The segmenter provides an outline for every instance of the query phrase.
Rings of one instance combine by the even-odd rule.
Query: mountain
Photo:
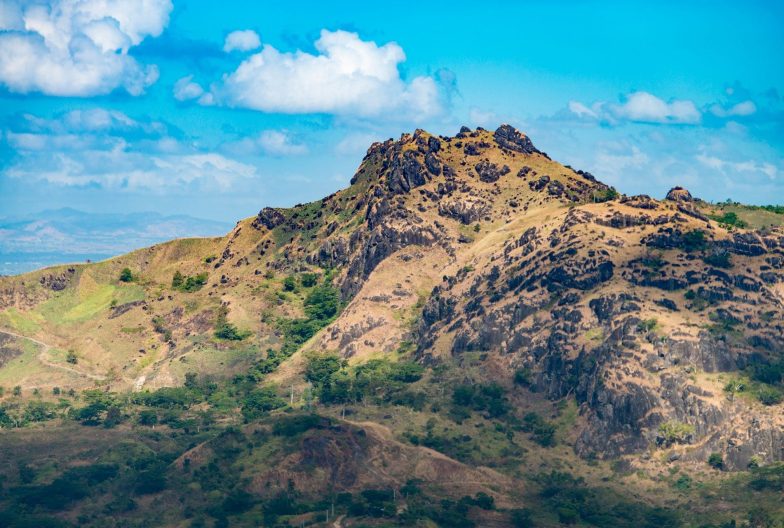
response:
[[[11,429],[0,441],[16,461],[0,467],[8,483],[0,497],[9,523],[32,513],[40,520],[102,527],[108,518],[166,526],[315,524],[325,526],[552,526],[570,524],[601,526],[773,526],[784,521],[780,498],[784,483],[784,227],[780,209],[703,202],[677,187],[663,199],[622,195],[590,174],[553,161],[524,134],[504,124],[494,131],[464,128],[454,137],[438,137],[421,130],[371,146],[348,187],[318,201],[287,209],[267,208],[240,222],[224,237],[173,240],[100,263],[60,266],[0,280],[0,384],[6,387],[0,422]],[[56,468],[41,454],[58,450]],[[78,488],[95,490],[88,502]]]
[[[31,215],[0,218],[0,275],[11,275],[66,262],[83,262],[87,260],[101,260],[156,243],[182,237],[222,235],[231,229],[231,224],[181,215],[169,216],[149,212],[126,214],[117,213],[107,214],[88,213],[68,208],[48,210]]]

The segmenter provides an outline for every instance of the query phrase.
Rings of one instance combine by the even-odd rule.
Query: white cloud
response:
[[[47,151],[22,156],[21,160],[5,170],[5,176],[37,182],[43,181],[61,186],[97,186],[110,189],[135,190],[145,189],[160,191],[173,188],[198,185],[223,191],[230,189],[236,180],[256,176],[256,167],[213,153],[170,154],[152,155],[120,147],[112,150],[88,150],[75,153],[59,151]]]
[[[673,100],[669,103],[647,92],[640,91],[630,94],[622,105],[611,105],[611,110],[616,116],[630,120],[640,122],[686,124],[694,124],[700,122],[701,114],[692,101],[684,100]]]
[[[772,180],[777,179],[781,171],[774,165],[768,162],[758,162],[753,160],[735,161],[730,161],[702,152],[694,157],[699,163],[709,168],[720,172],[724,174],[741,173],[763,175]]]
[[[256,49],[260,47],[261,43],[259,35],[254,30],[239,30],[229,33],[226,38],[223,49],[226,52],[230,52],[235,50],[242,51],[248,51]]]
[[[295,142],[287,132],[274,130],[266,130],[261,133],[258,139],[258,143],[265,152],[272,155],[278,155],[282,156],[306,154],[308,150],[304,144]]]
[[[492,111],[486,111],[476,107],[472,107],[469,111],[469,123],[475,126],[494,127],[505,121],[499,115]]]
[[[438,84],[433,77],[421,76],[407,82],[399,76],[398,65],[406,59],[401,47],[394,42],[379,46],[375,42],[361,40],[356,33],[323,30],[315,44],[318,54],[314,55],[303,51],[282,52],[267,44],[262,50],[243,61],[235,71],[224,76],[222,84],[212,89],[215,101],[222,104],[268,112],[295,113],[326,113],[350,116],[422,120],[442,112],[442,98]]]
[[[710,108],[711,113],[718,117],[745,117],[753,114],[758,110],[754,102],[750,100],[746,100],[733,105],[728,108],[718,104],[714,104]]]
[[[146,38],[160,35],[167,24],[172,7],[171,0],[55,0],[45,4],[10,0],[0,10],[0,83],[13,92],[22,93],[37,92],[57,96],[89,96],[106,94],[121,87],[132,95],[139,95],[159,77],[157,67],[153,65],[141,65],[128,54],[129,49],[139,44]]]
[[[265,130],[255,137],[246,137],[240,140],[228,143],[224,145],[224,149],[231,153],[239,155],[257,155],[261,153],[277,157],[301,155],[308,153],[308,149],[306,145],[295,140],[288,131],[282,130]]]
[[[174,97],[179,101],[185,101],[195,99],[201,97],[204,93],[204,89],[198,84],[192,81],[193,76],[189,75],[178,80],[174,86]]]
[[[355,132],[347,135],[336,144],[335,148],[335,152],[340,155],[349,156],[355,156],[364,154],[375,141],[383,141],[383,136],[379,133],[371,133]]]
[[[1,176],[35,182],[45,182],[65,186],[97,186],[103,188],[126,190],[148,189],[156,191],[193,186],[200,189],[226,191],[238,180],[256,176],[255,167],[216,153],[205,152],[170,135],[167,127],[162,123],[137,121],[118,111],[99,109],[70,111],[54,119],[44,119],[31,115],[25,115],[4,134],[5,141],[16,153],[12,162],[3,171]]]
[[[668,102],[654,95],[644,91],[637,91],[627,95],[621,103],[596,102],[589,106],[577,101],[570,101],[568,107],[570,112],[581,118],[593,119],[617,123],[625,121],[643,123],[674,124],[698,124],[703,116],[692,100],[672,100]]]
[[[599,112],[601,108],[602,103],[595,103],[595,108],[593,109],[589,108],[582,103],[575,101],[570,101],[568,104],[569,111],[581,118],[586,117],[597,119],[599,118]]]
[[[618,183],[622,182],[626,171],[630,169],[639,169],[649,162],[649,157],[635,145],[632,145],[630,149],[622,151],[618,148],[607,151],[600,151],[595,157],[596,172],[610,181],[614,183]]]

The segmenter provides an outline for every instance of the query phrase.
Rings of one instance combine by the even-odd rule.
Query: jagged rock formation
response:
[[[158,289],[141,299],[129,299],[95,316],[88,331],[100,325],[119,333],[131,319],[148,328],[153,314],[159,314],[174,337],[167,342],[169,360],[197,349],[174,344],[208,331],[219,306],[255,325],[251,328],[264,347],[279,347],[279,336],[270,313],[297,318],[302,309],[263,292],[276,277],[307,271],[331,274],[348,304],[343,314],[307,345],[359,361],[376,353],[393,353],[404,343],[415,342],[417,359],[428,365],[476,351],[503,365],[503,381],[509,385],[516,370],[528,372],[527,387],[514,386],[523,398],[555,400],[574,396],[581,408],[574,448],[579,455],[606,457],[640,454],[657,442],[659,425],[674,420],[694,427],[681,457],[699,459],[712,450],[726,451],[728,468],[743,468],[753,456],[768,460],[784,460],[781,404],[767,407],[739,399],[730,401],[711,374],[735,372],[753,362],[781,358],[784,348],[784,232],[780,229],[730,231],[711,220],[687,190],[674,187],[661,202],[648,196],[620,196],[589,173],[561,165],[536,148],[528,137],[506,124],[493,131],[463,128],[455,137],[436,137],[422,130],[371,146],[348,188],[315,202],[288,209],[262,208],[257,217],[240,222],[226,237],[203,242],[195,251],[184,243],[152,247],[96,268],[46,270],[25,278],[0,278],[0,307],[26,310],[55,295],[115,277],[120,266],[131,265]],[[183,307],[177,291],[162,295],[176,269],[191,276],[208,269],[211,281]],[[146,373],[142,383],[174,383],[177,372]],[[160,339],[135,342],[134,334],[126,337],[134,354],[160,344]],[[138,381],[143,361],[113,365]],[[57,338],[62,326],[43,328]],[[152,363],[164,370],[168,362]]]

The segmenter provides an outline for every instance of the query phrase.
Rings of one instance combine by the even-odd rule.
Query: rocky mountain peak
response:
[[[690,192],[686,189],[680,186],[676,186],[669,190],[666,196],[666,200],[677,202],[693,202],[694,200]]]

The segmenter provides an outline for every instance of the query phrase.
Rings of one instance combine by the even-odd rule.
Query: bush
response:
[[[340,307],[340,301],[339,292],[331,285],[326,284],[313,289],[305,300],[305,313],[311,319],[322,321],[326,321],[331,319],[336,316]]]
[[[292,437],[303,433],[311,429],[320,429],[329,426],[329,419],[315,414],[307,415],[283,416],[273,425],[273,434],[279,436]]]
[[[296,281],[294,277],[293,276],[289,276],[284,279],[283,284],[283,290],[291,292],[291,291],[295,291],[296,287]]]
[[[521,509],[516,509],[511,512],[511,520],[513,528],[534,528],[535,524],[533,520],[533,516],[531,510],[525,508]]]
[[[705,233],[701,230],[694,230],[688,232],[683,235],[682,247],[685,251],[690,252],[701,250],[706,247]]]
[[[767,406],[774,405],[781,403],[784,398],[782,395],[781,391],[773,387],[763,386],[756,390],[756,395],[760,402]]]
[[[703,256],[703,261],[707,264],[717,267],[727,269],[732,268],[731,256],[729,252],[725,251],[715,251],[710,254],[704,257]]]
[[[521,386],[526,387],[530,387],[532,384],[533,375],[530,369],[526,368],[520,368],[515,371],[514,376],[514,383]]]
[[[711,453],[707,461],[710,466],[715,469],[722,470],[724,466],[722,454],[718,453],[714,452],[715,453]]]
[[[329,380],[331,376],[345,366],[345,362],[336,355],[312,356],[308,358],[305,373],[305,378],[315,386],[320,387]]]
[[[508,412],[509,408],[503,387],[495,383],[488,384],[459,385],[453,389],[452,402],[459,406],[470,408],[477,411],[485,411],[492,417],[500,417]]]
[[[316,285],[318,280],[318,274],[314,273],[306,273],[301,276],[301,282],[302,286],[306,288],[310,288]]]
[[[695,429],[693,425],[671,420],[660,424],[658,430],[658,442],[667,446],[677,443],[686,443],[694,433]]]
[[[200,290],[207,282],[208,276],[207,272],[200,273],[195,276],[185,276],[178,271],[176,271],[173,276],[172,281],[172,286],[173,288],[186,293],[191,293]]]
[[[228,322],[227,318],[228,312],[227,308],[225,306],[221,306],[218,312],[214,334],[216,338],[227,340],[240,341],[245,339],[251,335],[251,331],[241,331],[234,325]]]
[[[199,394],[189,388],[183,387],[162,387],[150,393],[140,393],[135,398],[136,402],[145,405],[152,407],[175,409],[185,409],[196,403],[201,399]]]
[[[77,364],[78,362],[78,358],[76,352],[73,350],[68,350],[67,354],[66,355],[66,362],[70,364]]]
[[[615,188],[611,187],[607,187],[600,190],[594,191],[593,196],[593,201],[598,203],[610,201],[617,199],[620,195]]]
[[[119,281],[129,283],[127,282],[132,282],[134,279],[132,272],[129,268],[125,267],[121,272],[119,277]]]
[[[709,217],[715,221],[725,226],[732,227],[745,228],[749,226],[745,221],[741,220],[735,212],[726,212],[722,215],[710,215]]]
[[[241,412],[246,420],[252,420],[264,416],[270,411],[285,406],[286,402],[278,396],[276,390],[272,387],[262,387],[251,391],[247,394],[242,403]]]
[[[645,333],[651,332],[656,328],[658,323],[655,318],[650,318],[652,319],[647,319],[639,322],[637,326],[638,331]]]
[[[556,429],[553,425],[543,418],[538,413],[530,412],[524,415],[522,427],[523,431],[531,433],[531,439],[543,447],[550,447],[555,445],[555,435]]]

